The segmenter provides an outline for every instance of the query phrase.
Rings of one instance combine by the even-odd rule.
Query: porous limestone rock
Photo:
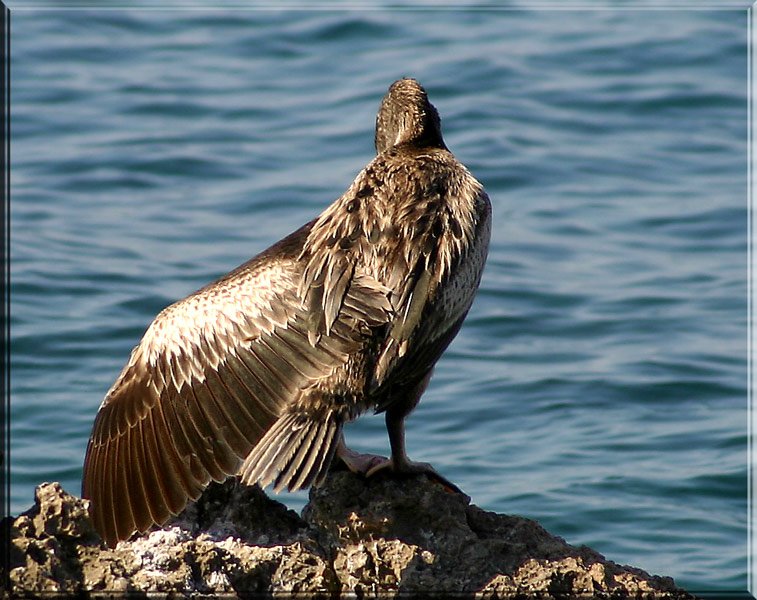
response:
[[[599,598],[681,599],[693,597],[675,586],[672,579],[650,575],[638,569],[616,565],[586,546],[574,547],[549,533],[533,520],[488,512],[470,504],[470,500],[422,477],[401,479],[378,476],[367,480],[346,471],[334,471],[320,488],[313,489],[302,518],[255,487],[249,488],[232,479],[223,484],[211,484],[202,497],[164,527],[109,548],[104,546],[89,517],[89,501],[67,494],[57,482],[38,486],[34,506],[17,518],[3,521],[4,545],[10,544],[10,592],[17,596],[46,592],[157,592],[176,598],[197,598],[220,594],[229,597],[247,597],[252,593],[281,598],[300,593],[316,598],[353,597],[424,597],[430,592],[463,592],[482,599],[542,598],[546,599]]]

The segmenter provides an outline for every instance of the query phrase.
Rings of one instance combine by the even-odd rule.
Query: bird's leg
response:
[[[387,462],[387,458],[379,455],[367,454],[359,453],[347,447],[343,433],[340,438],[336,453],[338,457],[342,460],[349,470],[357,474],[366,475],[371,469],[380,464]]]
[[[431,480],[439,483],[452,492],[463,493],[457,486],[441,475],[428,463],[410,461],[405,451],[404,426],[404,415],[398,417],[389,409],[386,414],[386,421],[392,453],[391,458],[374,465],[365,474],[369,477],[381,471],[388,470],[397,475],[407,475],[424,474]]]
[[[458,487],[438,473],[430,464],[410,461],[405,451],[405,434],[404,421],[406,417],[415,407],[418,403],[422,394],[425,390],[433,372],[429,372],[405,398],[405,399],[388,407],[386,411],[386,423],[391,449],[391,458],[380,463],[373,465],[365,474],[369,477],[381,471],[388,470],[395,474],[402,475],[425,474],[433,481],[440,483],[447,489],[458,493],[463,493]]]

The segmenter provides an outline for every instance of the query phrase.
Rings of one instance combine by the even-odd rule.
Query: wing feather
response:
[[[156,411],[150,411],[142,423],[144,433],[147,443],[148,451],[147,458],[151,465],[162,499],[161,505],[165,506],[166,512],[177,513],[182,509],[186,499],[186,495],[174,470],[171,465],[168,456],[159,443],[157,437]]]
[[[165,400],[161,402],[171,437],[170,442],[175,448],[178,454],[187,465],[192,478],[201,489],[211,481],[210,472],[205,468],[204,463],[209,461],[201,447],[189,440],[199,440],[199,435],[189,419],[183,418],[185,409],[181,405],[185,402],[179,396],[177,391],[173,388],[167,388],[165,396]],[[133,464],[132,460],[128,460],[127,465]]]
[[[314,468],[316,463],[316,459],[320,454],[320,449],[324,446],[325,436],[329,427],[329,421],[325,422],[318,422],[307,442],[307,446],[303,446],[303,450],[309,448],[307,455],[298,456],[296,470],[288,476],[290,489],[296,490],[307,487],[317,474]],[[314,448],[319,451],[313,451]]]
[[[281,411],[281,403],[278,401],[279,393],[275,378],[260,359],[256,351],[252,349],[247,352],[241,352],[237,355],[250,374],[259,387],[256,391],[255,398],[263,409],[272,415],[278,415]]]
[[[135,513],[132,500],[129,493],[130,485],[130,470],[126,468],[122,468],[117,471],[118,477],[113,491],[114,497],[119,499],[114,508],[118,511],[115,517],[115,523],[125,523],[136,522]],[[127,455],[130,453],[130,438],[131,430],[124,436],[122,436],[115,442],[124,448],[115,450],[117,454],[123,453]]]
[[[102,513],[102,517],[106,531],[111,532],[111,536],[118,535],[119,523],[117,519],[118,514],[117,509],[117,499],[115,495],[115,486],[111,484],[105,495],[105,499],[104,503],[105,509]],[[118,476],[119,471],[114,467],[114,456],[117,456],[118,449],[117,444],[111,444],[106,448],[107,452],[102,463],[102,471],[108,481],[114,481]]]
[[[258,481],[263,488],[273,480],[277,467],[273,460],[284,446],[284,442],[290,435],[295,417],[293,414],[287,414],[278,420],[266,433],[248,455],[240,471],[243,482],[250,485]]]
[[[257,482],[264,487],[273,482],[275,492],[280,491],[286,487],[291,491],[299,488],[297,484],[322,480],[335,452],[336,440],[342,428],[342,423],[336,414],[321,415],[318,419],[308,418],[294,411],[281,417],[269,430],[248,456],[240,472],[244,483],[251,484]]]
[[[323,462],[318,462],[318,458],[329,454],[328,450],[324,451],[324,447],[328,448],[328,444],[332,441],[326,436],[334,434],[331,420],[316,422],[300,450],[287,471],[283,476],[290,490],[300,489],[308,486],[318,475],[322,466]]]
[[[244,368],[234,356],[230,355],[221,369],[210,371],[206,374],[205,384],[218,399],[217,404],[224,409],[226,417],[234,427],[241,439],[235,451],[239,456],[245,455],[270,424],[273,416],[261,410],[253,403],[249,402],[249,398],[256,398],[254,391],[239,374],[239,370]]]
[[[355,269],[355,265],[353,261],[345,259],[332,261],[329,265],[327,281],[327,288],[323,298],[323,311],[324,327],[326,335],[328,335],[335,322],[342,305],[343,300],[352,279]]]
[[[238,414],[247,421],[246,429],[248,437],[252,442],[257,441],[277,416],[280,409],[280,405],[261,384],[259,379],[242,358],[236,354],[228,354],[226,361],[226,365],[229,371],[235,376],[241,387],[239,392],[245,395],[237,397],[238,405]],[[252,404],[244,399],[254,398],[258,401]]]
[[[171,402],[162,402],[157,404],[154,413],[154,419],[157,424],[157,428],[160,433],[157,437],[156,442],[161,449],[165,452],[171,466],[171,471],[166,476],[175,476],[178,484],[185,495],[191,498],[197,498],[202,490],[202,486],[192,472],[191,463],[187,454],[182,454],[181,447],[187,447],[186,440],[179,437],[185,435],[180,427],[177,432],[172,431],[168,414],[174,412]],[[161,440],[168,440],[172,443],[165,443],[161,444]]]
[[[283,395],[288,398],[294,390],[294,382],[292,376],[293,365],[291,363],[291,357],[285,359],[278,355],[271,347],[270,342],[270,335],[260,339],[258,343],[254,345],[254,353],[264,368],[266,372],[270,374],[271,379],[270,383],[273,388],[277,390],[279,395]]]
[[[144,515],[149,513],[147,506],[145,497],[141,494],[135,494],[133,490],[141,490],[141,482],[138,475],[138,468],[132,447],[132,441],[134,430],[130,429],[118,441],[122,446],[122,451],[129,459],[125,467],[116,471],[122,475],[125,486],[125,498],[120,499],[125,503],[128,502],[129,506],[129,514],[125,515],[116,516],[114,521],[116,526],[115,535],[118,536],[118,532],[117,528],[119,523],[137,523],[138,526],[143,524]],[[108,541],[107,536],[103,536]]]
[[[318,354],[318,350],[309,345],[304,337],[299,338],[300,344],[293,343],[292,337],[287,338],[284,334],[290,328],[274,331],[266,340],[265,344],[270,351],[296,371],[299,377],[305,379],[313,379],[322,375],[324,371],[322,363],[318,364],[313,360],[313,356]]]
[[[228,463],[218,462],[225,473],[227,468],[224,464],[231,465],[238,460],[239,455],[248,451],[251,445],[237,426],[236,422],[229,412],[229,408],[235,403],[235,392],[228,387],[221,376],[221,370],[206,378],[204,382],[198,382],[191,388],[195,396],[197,406],[205,407],[205,413],[210,417],[215,439],[224,440],[222,452]]]
[[[331,463],[336,452],[338,444],[337,442],[341,435],[342,427],[333,421],[329,421],[324,426],[324,435],[320,444],[320,450],[315,454],[315,458],[312,469],[306,478],[307,485],[311,484],[318,486],[323,482],[328,471],[328,467]]]
[[[297,366],[298,371],[304,376],[314,378],[324,372],[325,368],[329,366],[331,361],[320,351],[314,348],[302,334],[293,327],[281,328],[276,332],[277,342],[279,345],[279,354],[288,354],[299,358]]]
[[[146,498],[151,520],[155,522],[163,522],[168,516],[168,511],[165,505],[165,500],[160,488],[159,478],[155,471],[152,452],[157,451],[152,446],[150,432],[146,431],[147,427],[146,422],[143,418],[138,424],[136,430],[138,434],[135,438],[139,438],[132,448],[138,449],[138,456],[143,492]],[[108,466],[113,471],[117,471],[119,466],[115,460],[110,459]],[[111,481],[116,477],[111,476]]]
[[[282,463],[279,469],[279,473],[276,478],[274,490],[278,492],[288,485],[292,489],[296,489],[294,485],[295,479],[307,456],[314,453],[313,442],[317,438],[319,430],[325,425],[325,422],[319,421],[311,421],[301,434],[294,436],[294,440],[288,450],[286,458]],[[321,447],[317,447],[316,453]]]
[[[138,403],[130,403],[124,406],[122,418],[114,418],[108,419],[108,414],[114,410],[114,405],[110,402],[110,398],[116,394],[124,391],[128,391],[134,384],[135,373],[130,373],[116,390],[111,390],[106,398],[101,411],[103,414],[103,419],[112,423],[108,433],[108,439],[115,439],[131,429],[144,417],[147,407],[151,404],[151,400],[146,399]]]
[[[91,509],[93,520],[98,530],[106,541],[115,539],[116,535],[115,522],[113,514],[113,505],[112,500],[113,486],[108,486],[108,488],[100,491],[99,503],[93,501]],[[108,451],[111,447],[107,445],[102,447],[100,452],[96,452],[87,456],[92,458],[87,465],[93,474],[93,477],[100,481],[107,480],[106,471],[106,465],[108,465]],[[93,497],[87,494],[85,489],[84,497]],[[90,448],[92,448],[92,442],[90,442]],[[112,451],[116,451],[113,447]]]
[[[189,424],[197,431],[197,437],[192,439],[193,446],[197,452],[200,459],[213,480],[218,482],[226,479],[223,469],[225,464],[229,462],[223,452],[219,452],[213,437],[218,430],[210,427],[193,388],[188,388],[185,394],[181,396],[185,403],[185,415]]]

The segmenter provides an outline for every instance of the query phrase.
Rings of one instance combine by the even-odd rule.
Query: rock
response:
[[[692,598],[687,593],[676,588],[672,579],[652,576],[638,569],[618,566],[586,546],[577,548],[550,534],[534,520],[488,512],[470,504],[467,497],[449,492],[425,478],[401,479],[375,477],[367,481],[344,472],[331,474],[325,486],[312,491],[302,516],[314,527],[314,534],[332,562],[337,578],[346,589],[369,593],[395,591],[405,595],[419,595],[430,589],[451,592],[476,591],[479,598],[511,598],[520,594],[529,597],[541,592],[544,598],[579,598],[590,594],[594,598],[619,598],[627,596],[649,598]]]
[[[164,592],[176,597],[192,598],[207,594],[233,594],[237,592],[323,592],[338,589],[333,570],[320,554],[312,550],[313,543],[307,537],[308,525],[283,505],[267,498],[259,488],[248,488],[231,480],[224,485],[212,484],[201,498],[163,528],[107,549],[94,529],[89,516],[89,501],[69,495],[57,483],[40,485],[37,489],[35,506],[10,524],[10,571],[11,593],[69,591]]]
[[[475,593],[475,598],[609,598],[680,599],[693,597],[675,586],[672,579],[652,576],[638,569],[616,565],[588,547],[574,547],[547,532],[534,520],[486,512],[471,504],[467,497],[453,493],[423,477],[404,479],[377,477],[368,480],[345,471],[331,472],[322,488],[313,489],[302,518],[255,487],[249,489],[232,479],[223,484],[211,484],[201,498],[165,526],[107,549],[89,520],[89,501],[69,495],[56,483],[39,485],[33,507],[15,519],[5,520],[3,530],[9,536],[11,593],[108,591],[128,593],[159,592],[178,598],[196,598],[217,593],[236,598],[257,592],[280,597],[302,592],[309,597],[331,598],[345,592],[358,597],[379,595],[421,597],[431,591]]]

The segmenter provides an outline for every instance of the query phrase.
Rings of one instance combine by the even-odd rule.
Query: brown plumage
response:
[[[382,102],[376,122],[376,155],[343,195],[314,220],[217,281],[163,310],[154,320],[100,407],[88,446],[84,469],[83,496],[90,498],[96,527],[109,545],[163,522],[199,496],[207,484],[239,473],[245,483],[293,490],[321,483],[335,455],[368,475],[385,468],[397,473],[434,472],[429,465],[409,462],[404,451],[404,419],[418,402],[438,358],[456,334],[472,303],[486,258],[490,227],[490,204],[484,189],[447,149],[442,139],[439,118],[424,89],[412,78],[395,81]],[[389,461],[355,454],[342,443],[342,427],[369,408],[385,412],[392,451]]]

